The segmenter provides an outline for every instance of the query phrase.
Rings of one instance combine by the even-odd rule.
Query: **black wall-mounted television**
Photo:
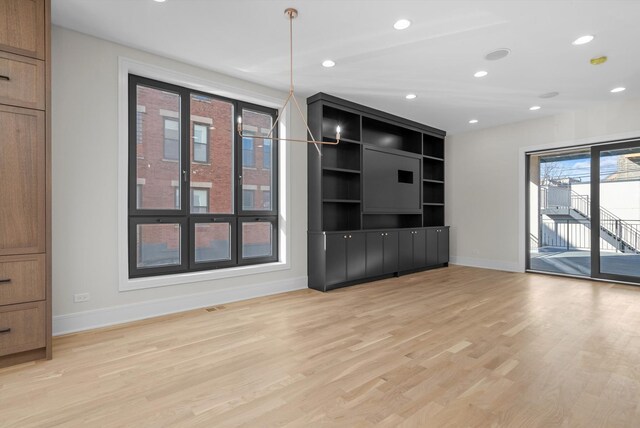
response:
[[[421,192],[421,164],[422,160],[420,155],[400,154],[371,147],[363,147],[363,213],[381,213],[420,214],[422,209]]]

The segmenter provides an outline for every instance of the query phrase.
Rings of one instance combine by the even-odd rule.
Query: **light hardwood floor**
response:
[[[0,370],[0,427],[103,427],[228,426],[357,427],[524,426],[547,427],[640,427],[640,288],[529,274],[519,274],[454,266],[324,293],[306,290],[225,305],[212,311],[202,310],[54,339],[54,360]]]

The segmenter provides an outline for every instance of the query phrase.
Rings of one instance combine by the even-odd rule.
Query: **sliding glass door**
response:
[[[528,154],[527,193],[527,270],[633,282],[640,282],[640,141],[626,142]]]
[[[594,276],[601,278],[636,282],[640,281],[640,142],[606,145],[593,148],[595,162],[592,174],[598,181],[597,198],[593,201],[599,208],[592,218],[597,226],[594,230],[592,239],[600,241],[599,253],[593,264]]]
[[[591,271],[591,240],[589,211],[591,194],[590,180],[591,174],[591,155],[589,148],[564,151],[529,156],[529,197],[530,202],[529,229],[529,268],[533,270],[581,276],[589,276]]]

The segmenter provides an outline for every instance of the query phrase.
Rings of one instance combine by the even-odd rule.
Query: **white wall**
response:
[[[640,180],[631,180],[629,181],[613,181],[601,183],[600,188],[600,205],[613,214],[624,220],[631,220],[636,221],[640,220]],[[572,184],[572,190],[579,194],[586,195],[590,195],[590,183],[585,184]]]
[[[291,145],[290,153],[291,199],[291,241],[289,270],[175,286],[123,292],[118,291],[117,207],[118,203],[118,56],[123,57],[187,74],[206,80],[255,92],[256,96],[285,99],[284,93],[119,45],[54,26],[52,49],[53,241],[53,299],[54,333],[78,330],[181,310],[293,289],[306,287],[306,231],[307,227],[306,180],[306,146],[302,144]],[[288,130],[294,138],[305,138],[304,124],[293,114]],[[90,292],[90,302],[73,303],[73,294]]]
[[[516,271],[524,269],[524,151],[536,148],[547,148],[602,141],[619,138],[640,137],[640,99],[602,104],[584,110],[475,131],[448,136],[446,140],[446,223],[451,226],[451,253],[452,263]]]

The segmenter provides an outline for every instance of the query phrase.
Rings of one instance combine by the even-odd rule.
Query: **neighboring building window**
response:
[[[253,190],[244,190],[242,191],[243,197],[243,206],[246,207],[252,207],[254,206],[255,196],[255,191]]]
[[[137,144],[142,144],[143,136],[143,131],[144,125],[143,121],[144,117],[144,112],[140,111],[136,111],[136,128]]]
[[[137,184],[136,187],[136,204],[137,208],[141,208],[143,205],[142,201],[143,201],[142,197],[143,185],[141,184]]]
[[[209,144],[208,133],[209,127],[206,125],[194,123],[193,128],[193,162],[205,163],[209,163]]]
[[[191,193],[191,213],[209,213],[209,189],[200,189],[192,188]]]
[[[243,167],[255,167],[254,138],[248,138],[244,137],[242,140],[242,163]]]
[[[178,119],[168,118],[164,117],[164,159],[171,160],[179,160],[180,138],[179,130],[180,126]]]
[[[271,140],[269,140],[265,139],[263,143],[263,168],[266,169],[270,169],[271,167]]]
[[[253,148],[262,144],[262,139],[238,138],[235,127],[221,125],[215,134],[216,154],[213,158],[210,124],[235,123],[236,116],[241,114],[243,125],[250,129],[269,129],[276,118],[276,110],[231,99],[219,97],[178,86],[130,75],[129,122],[130,131],[129,152],[129,274],[130,278],[180,273],[278,261],[278,212],[273,203],[264,203],[264,198],[277,200],[277,140],[269,141],[268,151],[270,159],[262,161]],[[145,138],[140,142],[140,129],[144,124]],[[145,113],[143,122],[137,113],[138,107]],[[188,128],[191,132],[187,142],[183,136]],[[141,182],[144,182],[144,199],[142,193]],[[144,158],[136,155],[143,152]],[[262,163],[256,170],[256,163]]]
[[[262,194],[262,198],[263,208],[266,209],[271,209],[271,191],[263,191]]]

